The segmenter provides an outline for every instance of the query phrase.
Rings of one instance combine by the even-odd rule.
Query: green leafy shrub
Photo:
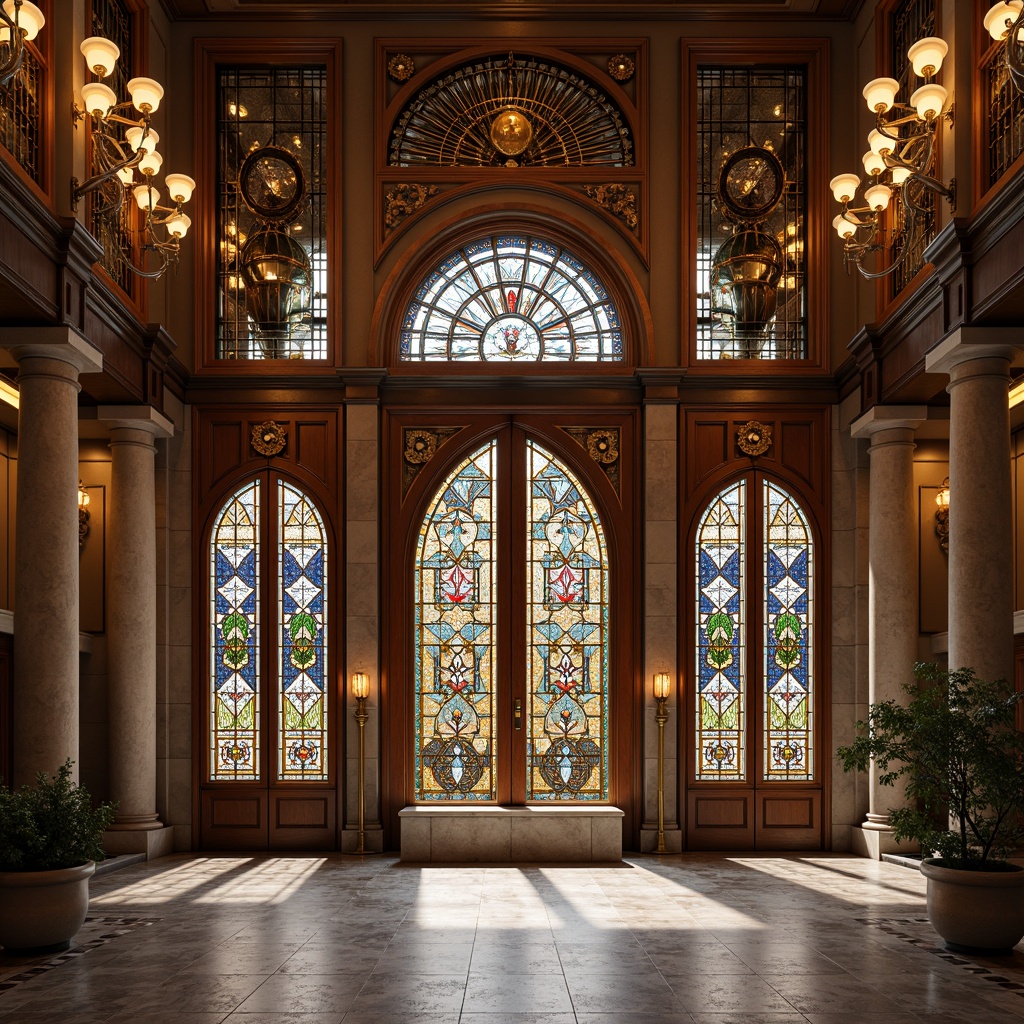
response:
[[[92,860],[104,860],[100,834],[113,822],[116,805],[107,802],[93,808],[88,790],[72,781],[72,762],[69,758],[52,778],[40,772],[34,786],[23,785],[19,790],[9,790],[0,780],[0,871],[40,871],[78,866]]]
[[[1024,735],[1015,727],[1016,708],[1024,696],[1003,680],[988,682],[977,679],[972,669],[944,672],[934,665],[920,664],[914,669],[918,682],[905,686],[910,701],[905,705],[892,700],[871,704],[867,722],[857,722],[861,735],[850,745],[836,750],[844,771],[865,770],[874,760],[882,785],[893,785],[902,778],[910,806],[893,809],[889,818],[897,840],[917,840],[926,856],[934,851],[946,867],[979,870],[996,870],[1024,838]]]

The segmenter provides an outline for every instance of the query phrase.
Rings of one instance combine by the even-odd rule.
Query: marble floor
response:
[[[839,855],[738,855],[635,856],[615,867],[418,867],[399,864],[391,857],[176,855],[94,878],[89,920],[68,954],[31,961],[0,956],[0,1024],[536,1024],[1007,1024],[1024,1022],[1024,944],[1008,959],[963,958],[945,952],[924,919],[924,880],[915,869]]]

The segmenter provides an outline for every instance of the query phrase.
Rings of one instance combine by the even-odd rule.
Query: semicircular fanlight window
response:
[[[600,279],[569,251],[550,241],[522,235],[504,235],[479,239],[455,250],[439,263],[418,288],[403,320],[400,341],[400,361],[577,362],[624,362],[623,341],[619,315]]]
[[[420,91],[401,112],[392,131],[389,166],[633,166],[633,141],[619,109],[592,83],[570,68],[533,58],[517,59],[511,55],[474,61],[449,72]]]

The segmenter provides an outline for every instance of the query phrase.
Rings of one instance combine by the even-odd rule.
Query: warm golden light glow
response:
[[[654,689],[654,696],[658,699],[665,699],[670,695],[671,689],[671,678],[669,674],[665,672],[659,672],[654,675],[653,687]]]
[[[1009,407],[1012,408],[1024,402],[1024,379],[1010,389],[1009,394]]]
[[[20,407],[20,395],[18,389],[6,381],[0,378],[0,400],[10,405],[16,409]]]
[[[353,696],[359,699],[365,699],[369,693],[369,675],[363,672],[353,672],[351,683]]]

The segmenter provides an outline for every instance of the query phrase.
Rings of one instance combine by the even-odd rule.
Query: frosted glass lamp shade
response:
[[[134,169],[130,167],[126,167],[117,172],[119,178],[126,187],[132,187],[134,183]]]
[[[28,41],[34,40],[45,23],[45,18],[41,10],[35,5],[27,1],[23,3],[18,16],[18,27]],[[14,0],[5,0],[3,7],[6,13],[13,19],[15,10]]]
[[[88,113],[100,118],[104,118],[117,102],[116,94],[107,86],[100,82],[94,82],[82,85],[82,99]]]
[[[357,672],[352,674],[352,692],[354,697],[358,699],[364,699],[368,697],[369,691],[369,676],[365,673],[361,672]]]
[[[165,185],[172,200],[176,203],[185,203],[189,201],[196,186],[195,181],[185,174],[173,173],[165,176]]]
[[[836,176],[830,181],[829,186],[837,202],[844,203],[851,201],[860,183],[860,179],[856,174],[845,173]]]
[[[892,152],[896,144],[894,140],[884,135],[876,128],[869,132],[867,141],[872,151],[883,156]]]
[[[895,186],[902,186],[905,181],[910,177],[912,172],[910,168],[899,166],[890,167],[892,184]]]
[[[895,97],[899,88],[899,82],[891,78],[876,78],[868,83],[862,91],[869,110],[874,113],[879,112],[884,113],[890,109],[895,101]]]
[[[166,223],[166,228],[169,234],[178,239],[185,237],[192,220],[182,212],[171,217]]]
[[[154,176],[159,173],[163,158],[160,154],[155,151],[147,151],[137,165],[140,172],[148,177]]]
[[[1009,27],[1018,17],[1024,4],[1024,0],[1009,0],[1009,2],[1002,2],[994,4],[984,17],[984,26],[994,41],[1003,41],[1008,33]]]
[[[923,86],[916,90],[911,97],[911,103],[917,111],[918,115],[922,120],[927,121],[942,113],[946,103],[947,95],[946,89],[934,82]]]
[[[891,196],[891,189],[885,184],[878,183],[865,190],[864,197],[867,204],[872,211],[881,211],[886,209],[889,203]]]
[[[835,217],[832,223],[834,228],[841,239],[845,240],[853,236],[857,229],[856,225],[840,214]]]
[[[160,194],[158,190],[147,184],[136,186],[134,192],[134,196],[139,208],[145,212],[154,210],[159,202]]]
[[[871,176],[883,173],[886,169],[886,165],[884,159],[880,155],[869,149],[862,157],[862,162],[866,173]]]
[[[658,699],[665,699],[670,695],[671,689],[671,678],[669,674],[664,672],[660,672],[654,674],[653,681],[653,688],[654,696]]]
[[[80,47],[86,61],[87,67],[100,78],[106,77],[113,71],[120,54],[119,47],[111,41],[99,36],[93,36],[84,40]]]
[[[151,128],[146,132],[143,127],[139,126],[127,129],[125,133],[126,139],[134,152],[138,152],[141,146],[146,151],[154,151],[159,141],[159,136],[157,132]],[[145,131],[145,139],[143,137]]]
[[[155,112],[158,108],[164,93],[163,87],[151,78],[134,78],[127,83],[127,89],[131,97],[133,105],[142,113]]]
[[[948,51],[948,47],[945,41],[938,37],[925,37],[912,44],[907,51],[907,56],[910,61],[917,76],[927,78],[937,74]]]

